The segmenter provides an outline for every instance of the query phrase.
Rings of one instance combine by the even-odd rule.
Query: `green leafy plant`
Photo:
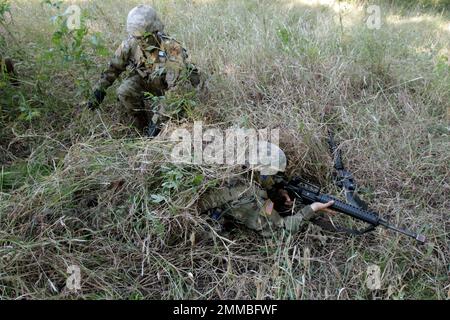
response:
[[[38,107],[40,106],[39,98],[35,95],[29,95],[26,93],[19,90],[11,85],[9,77],[4,73],[0,75],[0,89],[2,94],[0,96],[0,119],[3,121],[8,121],[14,119],[16,119],[29,122],[38,118],[41,116],[41,112]]]
[[[36,118],[38,118],[41,114],[39,110],[31,106],[26,99],[21,93],[18,97],[19,99],[19,110],[20,112],[19,119],[27,121],[31,121]]]
[[[10,15],[11,6],[9,2],[9,0],[1,0],[0,3],[0,22],[2,22],[5,20],[5,16],[8,12]]]
[[[165,96],[155,96],[150,93],[145,94],[146,98],[150,100],[155,112],[163,112],[167,116],[178,119],[187,117],[188,118],[194,118],[197,104],[196,97],[196,92],[193,90],[189,90],[191,91],[179,92],[171,91],[167,92]]]
[[[161,166],[161,173],[162,179],[161,188],[159,188],[158,193],[152,194],[150,197],[150,201],[155,204],[160,204],[164,202],[169,202],[169,200],[180,192],[190,189],[194,192],[201,186],[204,181],[204,176],[200,173],[177,166],[171,165],[169,166]]]
[[[183,171],[177,167],[168,167],[164,166],[161,168],[161,172],[164,178],[161,187],[159,194],[152,194],[150,197],[152,203],[158,204],[168,200],[174,192],[177,192],[183,183],[184,177]]]
[[[80,26],[76,29],[70,29],[67,22],[69,13],[65,12],[52,17],[52,21],[56,27],[56,29],[52,36],[52,40],[53,48],[50,49],[49,55],[54,56],[60,56],[63,64],[69,64],[81,67],[78,68],[80,76],[74,81],[79,89],[79,94],[86,97],[90,95],[89,71],[94,65],[94,56],[109,56],[109,50],[104,46],[100,33],[96,33],[90,34],[89,30],[85,23],[87,16],[86,12],[82,12],[80,19]],[[54,2],[52,5],[58,7]]]

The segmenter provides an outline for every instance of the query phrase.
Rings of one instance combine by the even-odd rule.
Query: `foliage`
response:
[[[9,0],[1,0],[0,3],[0,22],[4,22],[5,21],[5,17],[6,13],[10,13],[11,9],[11,4],[10,6]]]
[[[49,59],[58,54],[62,59],[63,64],[80,65],[81,75],[76,81],[77,87],[82,91],[78,94],[88,98],[91,92],[89,78],[89,71],[95,64],[95,60],[93,55],[102,56],[104,57],[109,55],[109,50],[103,44],[100,33],[97,32],[90,35],[88,28],[85,24],[86,14],[80,17],[80,27],[72,30],[68,26],[68,19],[69,11],[53,16],[52,20],[57,29],[52,36],[52,43],[54,47],[49,52],[48,57]],[[59,9],[59,5],[51,4]]]

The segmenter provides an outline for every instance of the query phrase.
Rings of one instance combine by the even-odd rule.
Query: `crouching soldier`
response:
[[[208,213],[213,219],[222,223],[229,218],[265,236],[270,236],[278,230],[283,229],[291,233],[299,231],[304,224],[318,216],[318,212],[322,211],[332,213],[329,207],[333,205],[332,201],[325,204],[317,202],[306,206],[296,203],[291,200],[287,191],[283,189],[283,178],[278,174],[285,171],[287,161],[284,152],[274,145],[267,142],[261,142],[258,147],[259,151],[268,149],[271,160],[262,162],[271,164],[254,167],[256,181],[249,185],[248,180],[243,177],[235,178],[226,185],[218,190],[212,190],[203,195],[197,204],[201,213]]]
[[[149,136],[154,136],[158,134],[161,118],[145,106],[145,93],[149,93],[151,96],[162,97],[169,91],[176,90],[187,83],[194,88],[200,85],[200,76],[196,67],[188,62],[187,52],[178,41],[164,34],[164,26],[154,9],[147,5],[140,5],[131,10],[128,15],[127,22],[128,37],[119,47],[109,65],[94,88],[94,96],[88,104],[89,109],[94,109],[101,104],[105,97],[107,88],[111,86],[123,71],[129,68],[130,73],[117,90],[118,98],[122,104],[135,118],[135,125],[143,132]]]

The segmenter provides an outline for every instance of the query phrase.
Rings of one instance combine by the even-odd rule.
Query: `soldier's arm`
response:
[[[295,233],[298,232],[303,225],[304,224],[309,221],[314,217],[315,213],[315,212],[311,206],[312,205],[308,205],[308,206],[303,207],[301,211],[296,214],[292,216],[288,216],[283,218],[283,226],[285,230],[291,233]]]
[[[305,223],[311,220],[319,211],[330,213],[334,212],[328,208],[333,205],[334,201],[331,201],[327,203],[321,203],[317,202],[307,206],[303,207],[300,212],[292,216],[288,216],[284,218],[283,222],[283,227],[288,231],[292,233],[299,231],[300,227]]]
[[[115,81],[126,68],[129,63],[130,59],[132,45],[128,39],[123,42],[115,52],[114,57],[110,61],[108,67],[102,74],[100,79],[94,87],[94,98],[89,104],[89,108],[94,108],[101,104],[104,99],[106,95],[106,91]]]
[[[197,205],[200,213],[204,213],[212,209],[219,208],[232,201],[238,200],[241,196],[242,197],[248,196],[252,194],[251,190],[244,184],[240,184],[233,187],[228,186],[218,189],[214,189],[207,192],[200,198]]]

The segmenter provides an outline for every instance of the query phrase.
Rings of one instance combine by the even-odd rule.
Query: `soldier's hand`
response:
[[[285,200],[284,205],[290,207],[292,206],[294,202],[291,199],[287,191],[283,189],[282,189],[280,190],[279,191],[279,195]]]
[[[328,213],[333,215],[337,213],[333,210],[329,209],[334,203],[334,201],[330,201],[327,203],[322,203],[318,202],[311,204],[311,208],[312,208],[314,212],[320,212],[320,211]]]

